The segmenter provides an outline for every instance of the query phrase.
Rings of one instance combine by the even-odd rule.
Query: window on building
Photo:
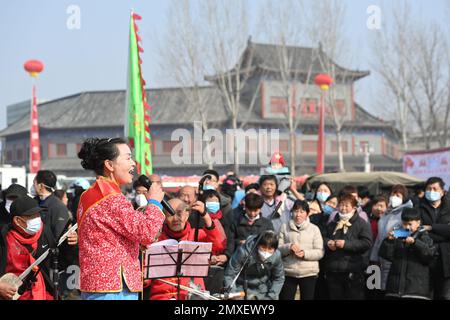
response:
[[[317,147],[318,143],[317,141],[309,140],[304,140],[306,141],[302,141],[301,146],[302,144],[302,152],[313,153],[313,152],[317,152]]]
[[[301,104],[301,113],[304,115],[312,115],[317,114],[319,110],[318,105],[318,101],[317,99],[309,98],[303,98]]]
[[[22,148],[18,148],[17,150],[16,148],[16,160],[20,161],[23,160],[24,160],[24,153]]]
[[[338,152],[338,145],[336,140],[332,141],[331,142],[331,152],[336,153]],[[347,153],[348,151],[348,141],[341,141],[342,151],[343,153]]]
[[[279,149],[281,153],[288,153],[289,151],[289,140],[283,139],[285,140],[280,140],[279,143]]]
[[[67,156],[67,145],[65,144],[56,144],[56,155],[59,157],[63,157]]]
[[[270,112],[273,113],[286,113],[287,111],[287,106],[288,102],[286,98],[282,97],[270,97]]]
[[[9,149],[6,153],[6,161],[12,161],[13,159],[13,152],[10,150]]]

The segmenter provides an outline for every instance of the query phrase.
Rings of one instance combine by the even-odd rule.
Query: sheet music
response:
[[[185,241],[178,243],[175,239],[170,239],[154,243],[148,247],[144,255],[144,266],[143,271],[144,275],[144,279],[163,278],[173,277],[177,276],[177,262],[181,261],[182,265],[180,271],[182,277],[207,277],[209,268],[209,260],[211,255],[212,243]],[[182,249],[181,260],[179,260],[179,249]]]

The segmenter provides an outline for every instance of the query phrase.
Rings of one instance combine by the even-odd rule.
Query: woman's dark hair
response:
[[[94,171],[98,175],[104,175],[104,160],[115,160],[119,155],[119,150],[117,147],[118,144],[127,144],[125,140],[121,138],[89,138],[83,142],[81,149],[78,153],[78,157],[82,160],[81,164],[84,169]]]
[[[251,210],[254,210],[262,208],[264,204],[264,199],[259,195],[255,193],[250,193],[246,195],[244,199],[245,205],[245,207]]]
[[[206,170],[205,170],[202,175],[203,176],[207,175],[211,175],[216,177],[217,181],[219,181],[219,175],[217,171],[210,169]],[[211,179],[210,177],[209,179]]]
[[[325,182],[320,182],[317,186],[316,190],[315,188],[316,192],[316,194],[320,186],[324,185],[329,189],[331,194],[333,193],[333,191],[329,183]]]
[[[215,190],[204,190],[202,194],[200,196],[198,200],[199,200],[205,203],[207,200],[208,199],[216,196],[220,203],[220,197],[219,193]]]
[[[39,184],[41,183],[45,185],[45,189],[50,192],[54,192],[54,189],[56,185],[57,179],[56,175],[51,171],[47,170],[42,170],[38,171],[35,177],[36,182]]]
[[[292,213],[297,210],[300,209],[307,212],[309,214],[310,211],[308,202],[303,200],[295,200],[295,201],[292,207],[291,211]]]
[[[404,185],[398,184],[392,187],[390,194],[396,193],[400,193],[401,194],[403,199],[403,203],[406,203],[408,196],[408,192],[407,188]]]
[[[333,193],[326,199],[325,203],[326,202],[334,198],[337,198],[338,200],[338,195]]]
[[[420,211],[415,208],[404,208],[401,215],[401,220],[406,222],[413,221],[417,221],[421,220],[421,216]]]
[[[356,187],[351,185],[346,185],[340,190],[339,194],[339,198],[347,194],[354,194],[354,193],[358,194],[358,191]]]
[[[277,249],[279,240],[277,234],[273,231],[271,230],[267,230],[263,232],[257,244],[257,246],[265,246],[270,248]]]

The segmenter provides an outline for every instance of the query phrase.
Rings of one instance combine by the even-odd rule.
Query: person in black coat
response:
[[[351,195],[343,195],[339,200],[339,212],[336,216],[333,221],[328,224],[324,241],[326,251],[323,265],[326,279],[328,284],[329,296],[331,300],[357,300],[364,299],[365,293],[365,276],[364,272],[368,265],[368,256],[372,243],[372,238],[369,224],[359,217],[356,210],[358,205],[356,198]]]
[[[420,213],[417,209],[411,208],[405,208],[401,214],[403,229],[408,230],[410,235],[399,236],[392,230],[387,238],[383,240],[379,253],[380,256],[392,262],[388,277],[386,288],[386,297],[417,299],[432,299],[432,290],[430,278],[430,266],[436,251],[433,241],[430,237],[425,229],[421,226],[420,217]]]
[[[449,195],[444,192],[444,183],[442,179],[438,177],[430,177],[425,184],[425,198],[420,201],[417,208],[420,211],[422,223],[435,243],[438,250],[437,256],[433,262],[432,267],[432,271],[434,299],[441,299],[450,300],[450,202]]]
[[[261,209],[264,203],[263,197],[255,193],[249,193],[244,197],[245,205],[245,211],[244,215],[237,216],[237,218],[230,226],[228,231],[227,248],[225,254],[229,260],[233,254],[241,245],[245,244],[246,239],[251,235],[257,235],[267,230],[274,230],[272,223],[270,220],[261,216]]]
[[[70,217],[68,209],[62,202],[62,201],[53,194],[55,190],[57,180],[56,176],[53,172],[45,170],[40,170],[36,175],[33,182],[33,185],[36,195],[35,199],[39,202],[39,206],[44,209],[41,213],[42,222],[49,226],[52,232],[54,239],[59,239],[64,232],[68,229],[70,221],[69,222]]]

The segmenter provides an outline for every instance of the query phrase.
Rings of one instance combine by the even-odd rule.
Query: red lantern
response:
[[[315,78],[315,84],[319,86],[322,90],[328,90],[329,86],[332,84],[333,80],[329,75],[325,74],[318,74]]]
[[[44,67],[43,63],[41,61],[37,60],[27,60],[24,65],[24,69],[33,77],[37,77],[39,73],[43,71]]]

